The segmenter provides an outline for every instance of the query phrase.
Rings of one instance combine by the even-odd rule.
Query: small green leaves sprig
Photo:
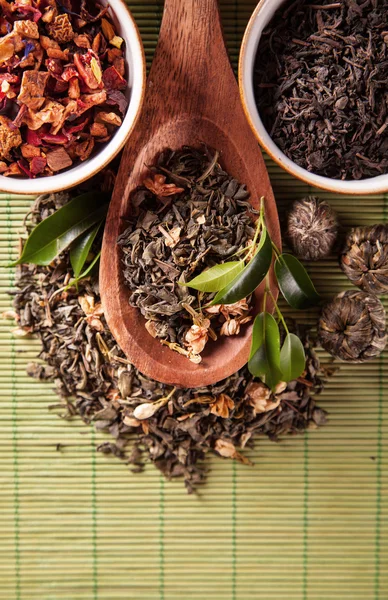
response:
[[[50,216],[43,220],[33,229],[26,242],[20,257],[9,267],[27,263],[44,266],[48,265],[65,250],[69,249],[71,265],[75,276],[69,283],[67,288],[71,287],[87,276],[100,258],[99,252],[88,265],[88,259],[94,241],[105,219],[109,204],[109,198],[105,193],[90,192],[78,196],[74,198]]]
[[[257,220],[254,238],[247,248],[240,250],[237,254],[241,259],[217,265],[206,270],[190,281],[180,284],[202,292],[216,294],[210,305],[225,304],[233,304],[249,296],[266,279],[266,286],[264,294],[263,311],[256,317],[253,328],[251,349],[248,366],[251,373],[262,380],[273,390],[280,381],[288,382],[297,378],[304,372],[306,359],[303,344],[297,336],[289,332],[287,325],[269,286],[268,274],[273,261],[276,279],[281,293],[291,307],[299,310],[308,308],[318,303],[320,298],[306,270],[295,256],[280,252],[272,241],[265,223],[264,198],[262,198],[260,215]],[[275,309],[275,317],[266,309],[269,296]],[[279,322],[284,326],[285,337],[282,347],[280,341]]]

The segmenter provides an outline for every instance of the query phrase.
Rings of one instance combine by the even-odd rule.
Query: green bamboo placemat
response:
[[[25,366],[38,352],[38,343],[13,337],[10,322],[0,321],[0,600],[177,600],[385,600],[388,596],[388,528],[387,517],[388,453],[385,441],[388,435],[388,376],[385,364],[388,355],[362,366],[343,366],[327,386],[320,403],[331,413],[326,428],[275,444],[263,439],[251,455],[255,468],[213,459],[209,480],[198,496],[187,496],[181,482],[165,483],[151,466],[141,475],[132,475],[124,465],[94,452],[99,437],[77,420],[65,423],[46,409],[55,399],[51,386],[32,381],[25,374]],[[368,224],[387,220],[388,199],[381,196],[355,198],[318,193],[332,202],[345,226]],[[0,261],[7,261],[15,255],[18,233],[32,198],[0,195]],[[241,36],[254,6],[254,1],[221,0],[223,19],[232,61],[236,64]],[[129,2],[141,30],[149,64],[155,47],[163,1],[136,0]],[[320,292],[327,298],[350,286],[333,259],[319,263],[310,270]],[[280,211],[293,199],[313,191],[268,163]],[[12,285],[13,273],[0,269],[0,313],[11,306],[7,291]],[[305,319],[313,324],[314,313]]]

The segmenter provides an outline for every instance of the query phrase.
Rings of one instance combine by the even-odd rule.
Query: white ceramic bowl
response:
[[[145,91],[146,65],[142,41],[136,24],[129,10],[123,0],[99,0],[102,5],[109,3],[111,8],[110,15],[115,25],[117,33],[125,40],[125,57],[127,65],[128,79],[128,88],[126,93],[129,105],[122,124],[109,142],[98,151],[89,159],[66,171],[47,177],[32,179],[0,176],[0,191],[18,194],[37,194],[53,192],[70,188],[93,176],[106,166],[119,152],[123,148],[135,125],[141,110]]]
[[[284,154],[272,140],[265,128],[257,109],[254,95],[253,78],[256,53],[263,30],[269,23],[277,9],[283,4],[286,0],[260,0],[249,22],[243,39],[239,61],[239,78],[240,94],[245,112],[251,126],[260,144],[273,160],[289,173],[313,186],[337,193],[363,195],[384,193],[388,191],[388,174],[362,180],[338,180],[314,174],[297,165]]]

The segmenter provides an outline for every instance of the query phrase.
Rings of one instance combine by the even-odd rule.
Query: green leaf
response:
[[[102,220],[99,223],[75,240],[72,244],[70,250],[70,260],[73,270],[75,277],[79,276],[84,266],[94,241],[97,234],[102,224]]]
[[[87,268],[77,277],[71,280],[67,285],[62,291],[67,290],[72,287],[76,285],[83,279],[87,277],[91,272],[99,260],[101,256],[101,251],[100,251],[93,260]]]
[[[261,239],[256,253],[254,257],[236,277],[233,281],[218,293],[212,302],[212,305],[219,304],[233,304],[247,297],[258,287],[265,277],[271,265],[273,252],[271,240],[266,228],[264,227],[262,233]]]
[[[204,292],[217,292],[227,286],[244,268],[244,261],[235,261],[231,262],[228,262],[214,266],[203,272],[192,280],[186,283],[181,283],[179,284],[185,286]]]
[[[249,370],[254,376],[259,378],[269,387],[273,390],[282,379],[282,373],[280,367],[280,337],[278,324],[271,314],[264,312],[256,317],[253,329],[251,351],[248,366]]]
[[[280,366],[282,373],[283,381],[288,382],[298,378],[303,372],[305,368],[306,360],[304,348],[300,339],[295,335],[289,332],[286,337],[280,353]]]
[[[283,254],[275,260],[275,272],[280,290],[286,300],[290,306],[296,309],[305,309],[315,305],[320,301],[320,297],[317,292],[306,270],[297,258],[289,254]]]
[[[49,217],[45,219],[33,229],[25,245],[21,257],[11,265],[30,263],[40,265],[47,265],[76,239],[105,217],[108,209],[108,196],[102,193],[90,192],[77,197],[73,199]]]

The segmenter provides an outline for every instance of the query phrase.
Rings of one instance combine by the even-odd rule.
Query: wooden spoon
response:
[[[276,206],[267,171],[261,153],[244,115],[236,82],[224,43],[217,0],[165,0],[164,13],[158,44],[148,80],[145,103],[141,117],[124,151],[105,228],[100,273],[101,296],[107,322],[117,342],[131,362],[144,374],[163,383],[185,387],[197,387],[213,384],[233,374],[248,361],[252,326],[245,326],[239,336],[219,338],[216,342],[208,341],[201,364],[197,365],[163,345],[148,333],[139,310],[129,305],[129,291],[123,281],[120,250],[116,243],[120,234],[125,228],[125,217],[131,213],[130,193],[149,175],[146,165],[152,165],[159,153],[167,148],[178,149],[184,145],[200,147],[203,143],[220,152],[220,162],[227,171],[242,183],[246,183],[251,195],[251,204],[259,209],[261,196],[265,196],[266,220],[273,241],[280,247],[280,232]],[[255,292],[254,309],[256,313],[262,311],[263,285]],[[276,286],[272,278],[272,292],[276,294]]]

